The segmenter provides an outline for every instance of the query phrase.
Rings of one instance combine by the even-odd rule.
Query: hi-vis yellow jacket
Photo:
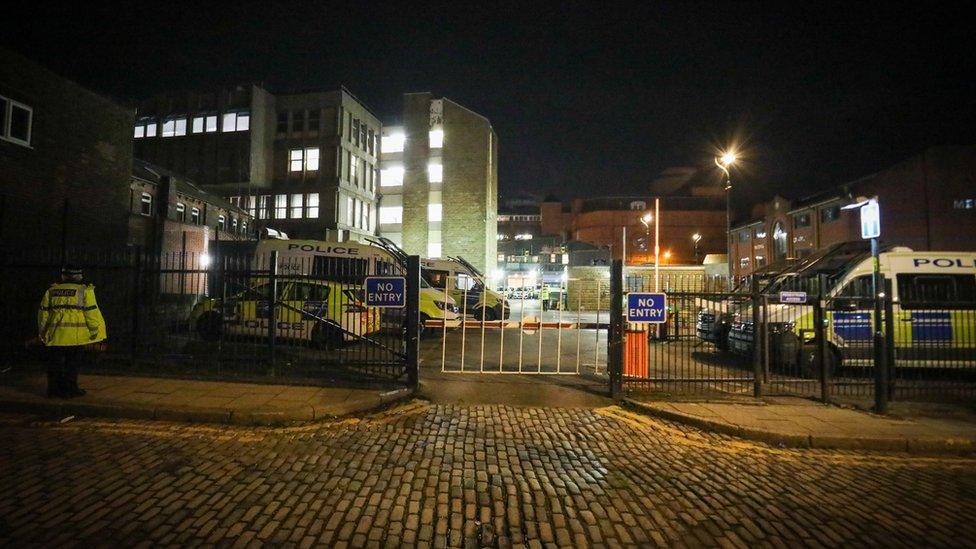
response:
[[[107,336],[104,320],[96,302],[93,285],[74,283],[55,283],[44,293],[38,312],[38,336],[45,346],[74,346],[85,345],[105,340]]]

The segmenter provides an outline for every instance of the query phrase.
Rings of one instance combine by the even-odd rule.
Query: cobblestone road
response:
[[[0,544],[163,544],[387,546],[632,545],[724,546],[785,545],[962,545],[976,540],[976,460],[914,457],[900,455],[775,449],[642,417],[615,407],[589,410],[433,405],[415,402],[370,417],[304,427],[276,429],[196,426],[146,422],[84,420],[58,424],[7,416],[0,420]]]

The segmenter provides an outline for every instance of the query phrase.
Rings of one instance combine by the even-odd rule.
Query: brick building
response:
[[[732,243],[733,271],[736,276],[747,275],[757,268],[789,258],[801,258],[834,243],[860,239],[859,211],[840,209],[858,197],[877,196],[881,209],[881,244],[907,246],[917,250],[976,251],[976,146],[944,146],[933,148],[879,172],[812,196],[792,201],[781,196],[753,207],[753,220],[733,226]]]
[[[446,98],[435,99],[431,93],[409,93],[404,95],[400,124],[384,126],[382,139],[380,233],[400,245],[409,253],[431,257],[462,256],[483,272],[493,272],[496,266],[497,180],[498,139],[488,119]]]
[[[134,131],[135,157],[185,175],[209,193],[224,197],[249,212],[259,227],[270,227],[287,232],[291,237],[341,240],[358,239],[375,232],[378,140],[382,125],[367,107],[346,90],[274,93],[254,84],[204,92],[166,93],[140,103]]]
[[[0,48],[0,237],[8,248],[59,248],[63,244],[70,247],[123,245],[126,239],[130,176],[132,164],[131,136],[133,112],[54,73],[15,53]]]
[[[652,220],[647,227],[641,220],[648,214],[653,215],[655,197],[660,199],[659,241],[663,264],[689,264],[699,262],[707,253],[723,253],[725,249],[725,204],[721,186],[714,178],[714,172],[692,168],[670,168],[650,185],[651,194],[645,196],[605,197],[586,199],[575,199],[567,203],[548,197],[540,206],[540,224],[542,234],[560,236],[565,240],[581,241],[609,249],[613,258],[618,260],[622,256],[624,227],[627,235],[627,263],[633,265],[654,263],[654,225]],[[696,256],[695,234],[701,235]]]

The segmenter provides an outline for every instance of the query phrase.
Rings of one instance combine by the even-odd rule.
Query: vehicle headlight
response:
[[[444,311],[453,312],[458,311],[456,306],[444,301],[435,300],[434,303],[437,308]]]
[[[795,327],[795,322],[778,322],[769,324],[770,333],[775,334],[792,332]]]

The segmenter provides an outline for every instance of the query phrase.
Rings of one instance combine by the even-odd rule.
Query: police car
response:
[[[917,252],[905,247],[896,247],[879,254],[880,272],[891,281],[896,367],[929,368],[951,368],[960,361],[976,359],[976,252]],[[828,281],[825,320],[828,324],[828,367],[851,366],[873,367],[870,351],[873,334],[873,303],[871,296],[873,265],[871,258],[865,251],[830,269],[817,269],[817,262],[807,263],[807,268],[779,280],[770,287],[770,294],[797,287],[801,278],[809,280],[819,274],[829,275]],[[812,362],[813,308],[781,304],[769,304],[765,313],[772,343],[771,353],[785,360],[795,359],[804,369]],[[728,336],[733,351],[751,353],[755,330],[749,313],[740,313]]]
[[[380,330],[380,315],[377,309],[364,307],[364,289],[360,286],[327,281],[283,277],[277,280],[277,300],[279,304],[275,313],[276,338],[305,341],[328,348],[363,338]],[[265,279],[225,300],[209,299],[196,305],[191,312],[190,324],[204,339],[213,340],[224,334],[262,338],[268,336],[270,316],[269,298],[271,283]]]

